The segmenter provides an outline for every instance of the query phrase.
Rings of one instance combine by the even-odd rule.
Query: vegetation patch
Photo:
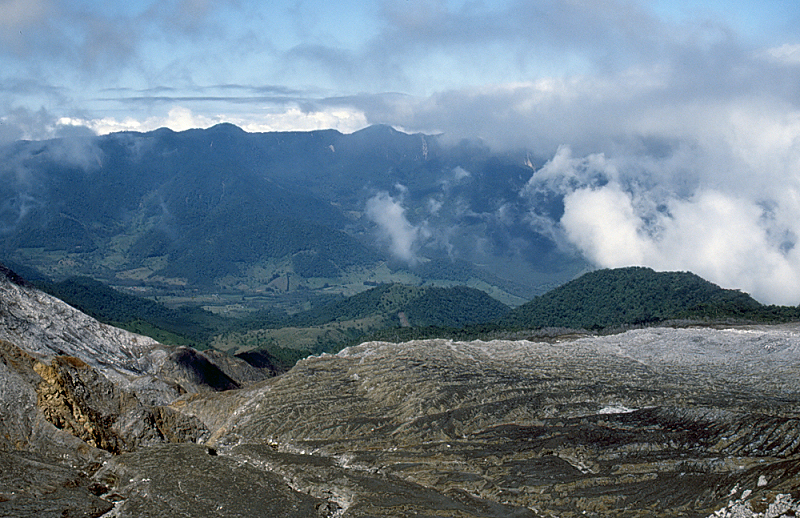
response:
[[[656,272],[648,268],[630,267],[588,273],[516,308],[512,309],[479,290],[463,286],[441,287],[378,284],[349,297],[332,294],[327,299],[307,298],[305,310],[291,313],[280,307],[242,314],[236,317],[213,313],[195,305],[170,308],[159,302],[119,292],[93,279],[78,277],[59,282],[37,281],[36,285],[101,321],[152,337],[162,343],[214,349],[254,358],[272,358],[284,367],[305,356],[325,352],[334,353],[345,347],[369,340],[400,341],[428,338],[553,340],[567,332],[580,333],[614,332],[635,327],[677,322],[701,324],[730,323],[774,323],[800,320],[800,308],[762,305],[745,293],[723,289],[689,272]]]

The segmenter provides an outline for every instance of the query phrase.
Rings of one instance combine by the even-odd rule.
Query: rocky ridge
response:
[[[470,342],[430,340],[397,344],[370,342],[330,355],[306,358],[282,376],[256,382],[257,373],[233,361],[187,349],[175,349],[96,323],[8,276],[0,279],[0,465],[0,516],[237,516],[330,517],[421,516],[475,517],[540,516],[795,516],[800,494],[800,325],[729,328],[646,328],[616,335],[545,342],[518,341]]]
[[[16,474],[0,482],[0,516],[39,516],[71,514],[96,516],[112,508],[110,502],[97,497],[106,490],[91,480],[91,476],[110,455],[134,451],[144,446],[166,443],[198,442],[210,432],[203,423],[168,406],[183,395],[237,387],[242,384],[224,373],[248,372],[251,380],[254,376],[246,364],[227,358],[220,366],[192,349],[165,347],[151,339],[102,324],[58,300],[37,290],[4,267],[0,271],[0,450],[4,472]],[[219,386],[220,380],[227,380],[227,385]]]

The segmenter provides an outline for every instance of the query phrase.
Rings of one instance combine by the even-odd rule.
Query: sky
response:
[[[543,162],[519,196],[530,202],[528,222],[601,268],[639,264],[667,270],[690,270],[723,286],[742,289],[766,302],[800,304],[800,37],[800,4],[794,0],[732,1],[654,0],[423,0],[329,1],[179,0],[104,2],[89,0],[0,0],[0,142],[127,130],[146,131],[165,126],[178,130],[230,122],[250,131],[336,129],[348,133],[378,122],[406,131],[440,134],[446,139],[478,138],[497,150],[526,148]],[[564,198],[564,214],[544,214],[535,201],[554,194]]]

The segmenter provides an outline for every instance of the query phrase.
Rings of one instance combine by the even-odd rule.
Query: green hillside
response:
[[[22,141],[0,147],[0,171],[8,181],[0,184],[0,228],[0,260],[33,266],[55,281],[79,274],[167,302],[171,307],[191,303],[234,316],[263,308],[280,308],[296,313],[332,295],[347,296],[379,283],[452,285],[456,283],[482,289],[508,304],[518,304],[571,277],[585,266],[583,262],[566,256],[546,236],[538,235],[524,217],[530,209],[519,194],[533,172],[521,156],[497,154],[476,142],[445,146],[434,136],[404,134],[387,126],[374,126],[348,135],[335,131],[248,133],[228,123],[206,129],[177,132],[165,129],[144,133],[126,132],[74,140]],[[368,202],[381,194],[386,202],[378,211],[402,209],[411,227],[427,231],[414,233],[414,261],[399,261],[392,247],[392,232],[367,210]],[[66,161],[63,149],[73,149],[78,156]]]
[[[673,319],[760,321],[786,320],[800,316],[796,308],[782,308],[762,305],[747,294],[734,290],[724,289],[689,272],[656,272],[643,266],[593,271],[544,294],[515,309],[499,321],[502,328],[527,328],[560,327],[578,329],[597,329],[630,325],[645,325]]]
[[[380,316],[390,321],[397,321],[397,314],[403,312],[410,327],[439,326],[458,327],[469,324],[483,323],[495,320],[506,314],[510,308],[478,290],[462,286],[449,288],[404,286],[399,284],[388,284],[371,289],[343,300],[297,316],[296,319],[315,325],[319,325],[335,321],[355,320],[372,316]]]
[[[123,293],[113,289],[98,281],[84,277],[73,277],[60,282],[55,282],[40,280],[34,282],[35,286],[102,322],[150,336],[163,343],[175,345],[189,345],[201,349],[206,347],[211,337],[230,325],[230,320],[219,316],[195,306],[186,306],[173,309],[151,300]]]

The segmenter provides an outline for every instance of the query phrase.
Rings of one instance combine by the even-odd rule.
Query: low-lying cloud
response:
[[[568,147],[562,147],[549,162],[532,176],[523,193],[531,202],[531,219],[542,232],[556,236],[563,245],[573,247],[598,267],[617,267],[642,264],[660,270],[689,270],[724,287],[742,289],[765,303],[792,304],[800,303],[800,253],[797,247],[800,217],[800,192],[795,181],[753,191],[748,190],[758,179],[745,182],[741,173],[731,172],[736,181],[729,183],[717,181],[705,171],[698,171],[697,182],[689,184],[662,176],[666,165],[676,166],[674,157],[666,157],[660,162],[638,157],[608,158],[600,153],[576,158]],[[542,213],[539,202],[546,197],[557,197],[563,201],[562,214]]]
[[[402,203],[402,198],[396,199],[386,192],[380,192],[367,200],[365,211],[367,217],[376,224],[379,231],[379,235],[388,245],[390,252],[395,258],[412,265],[418,262],[417,252],[423,240],[427,238],[428,234],[424,227],[412,225],[405,215],[406,210]]]

